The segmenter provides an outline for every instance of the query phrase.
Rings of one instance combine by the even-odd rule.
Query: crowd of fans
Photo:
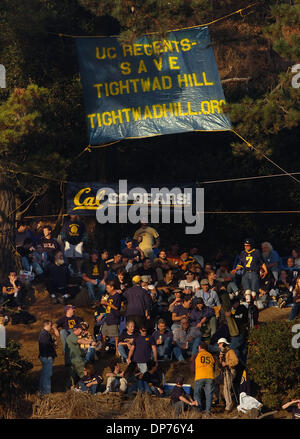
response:
[[[16,235],[16,247],[22,263],[22,272],[11,271],[5,284],[1,286],[0,306],[22,310],[26,301],[26,282],[45,282],[52,304],[59,303],[65,305],[65,315],[55,322],[46,319],[39,337],[39,355],[42,366],[39,390],[41,394],[51,393],[52,364],[56,356],[57,339],[61,340],[66,365],[70,371],[69,381],[66,387],[77,391],[131,394],[137,391],[147,392],[158,397],[166,395],[159,363],[177,362],[190,365],[195,376],[193,399],[184,389],[185,376],[178,376],[170,397],[176,413],[188,407],[202,411],[209,416],[213,398],[225,398],[225,410],[231,411],[234,398],[242,391],[241,383],[247,382],[246,366],[248,330],[258,324],[258,311],[268,306],[291,307],[289,321],[300,315],[300,255],[294,248],[287,258],[280,257],[269,242],[263,242],[258,250],[250,238],[245,239],[241,253],[229,259],[220,250],[214,260],[208,263],[196,248],[180,248],[175,242],[166,249],[161,247],[158,232],[144,221],[132,237],[126,237],[121,243],[119,249],[111,254],[107,249],[93,249],[87,254],[84,247],[88,237],[84,223],[75,215],[71,215],[56,239],[53,235],[51,226],[46,225],[40,230],[20,222]],[[78,316],[72,301],[81,290],[86,290],[94,316],[93,329]],[[111,351],[116,355],[111,363],[111,370],[104,378],[96,372],[95,362]]]

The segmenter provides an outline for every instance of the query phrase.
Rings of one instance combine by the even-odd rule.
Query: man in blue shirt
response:
[[[265,273],[262,275],[262,279],[267,275],[268,271],[266,265],[263,261],[259,250],[255,249],[251,239],[247,238],[244,242],[244,251],[241,252],[238,263],[235,269],[230,272],[235,275],[239,269],[243,269],[242,282],[242,288],[244,289],[246,301],[249,303],[251,302],[251,295],[254,299],[259,291],[260,283],[260,276],[259,274],[261,266]]]
[[[209,283],[207,279],[202,279],[200,283],[201,287],[201,290],[196,292],[195,296],[196,298],[201,297],[203,300],[205,305],[211,308],[215,307],[216,306],[221,306],[220,300],[218,295],[214,290],[210,290],[209,285]]]

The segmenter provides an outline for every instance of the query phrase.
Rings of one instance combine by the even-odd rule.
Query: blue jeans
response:
[[[84,384],[84,382],[80,380],[78,383],[79,389],[82,391],[87,391],[93,395],[96,393],[98,384],[93,384],[92,386],[88,387]]]
[[[211,407],[214,388],[214,380],[212,379],[200,379],[195,381],[194,390],[194,398],[198,403],[198,407],[202,412],[201,391],[203,387],[204,389],[206,401],[206,411],[209,412]]]
[[[122,359],[127,360],[128,356],[128,354],[129,350],[128,350],[127,346],[123,345],[118,345],[118,351],[122,358]]]
[[[242,288],[245,290],[249,290],[257,292],[259,291],[260,284],[259,275],[258,273],[253,271],[251,272],[246,271],[243,275],[242,278]]]
[[[300,316],[300,303],[294,303],[290,312],[289,319],[289,321],[291,321],[295,319],[299,314]]]
[[[164,343],[160,345],[156,345],[158,357],[161,358],[165,359],[169,359],[171,355],[172,347],[172,340],[169,336],[164,342]]]
[[[93,302],[100,299],[103,294],[105,293],[106,289],[106,285],[104,284],[99,283],[98,285],[95,285],[90,282],[86,282],[86,285],[88,292],[89,297],[92,302]]]
[[[41,267],[37,262],[32,262],[34,263],[30,264],[28,258],[24,256],[23,256],[21,260],[22,262],[22,266],[24,270],[29,271],[30,271],[30,266],[32,266],[32,268],[33,272],[37,275],[39,275],[43,273],[43,269]]]
[[[50,394],[51,392],[51,378],[52,374],[53,358],[51,357],[40,357],[40,360],[42,364],[42,369],[39,384],[39,390],[41,394]]]
[[[94,347],[90,346],[89,346],[85,354],[85,363],[92,362],[94,361],[95,357],[95,352],[96,352]]]
[[[197,355],[198,351],[198,347],[201,341],[201,336],[198,337],[196,337],[193,341],[188,343],[188,347],[186,350],[182,350],[178,345],[174,346],[173,351],[173,352],[175,356],[178,361],[184,361],[183,351],[187,353],[191,351],[192,355]]]

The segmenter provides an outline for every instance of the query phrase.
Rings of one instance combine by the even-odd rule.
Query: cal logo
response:
[[[105,196],[105,190],[98,191],[97,195],[94,197],[89,196],[84,198],[85,195],[90,193],[91,191],[91,187],[87,187],[82,189],[75,195],[74,200],[74,205],[77,206],[73,208],[73,210],[77,210],[81,209],[86,210],[96,210],[99,208],[103,208],[100,203],[101,199]]]

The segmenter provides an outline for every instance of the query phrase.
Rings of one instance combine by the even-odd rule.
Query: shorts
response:
[[[102,335],[108,337],[118,337],[119,335],[119,325],[114,324],[112,325],[107,325],[105,322],[101,330]]]
[[[65,243],[64,254],[66,258],[82,258],[83,256],[83,242],[81,242],[75,245],[71,244],[67,241]]]

